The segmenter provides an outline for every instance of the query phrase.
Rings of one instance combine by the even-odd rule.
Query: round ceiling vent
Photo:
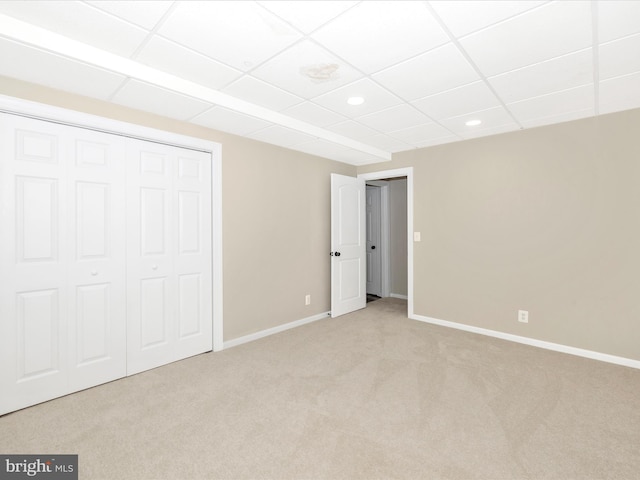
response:
[[[305,66],[300,68],[300,73],[305,76],[311,79],[315,83],[321,83],[329,81],[335,80],[339,77],[337,72],[339,68],[339,64],[321,64],[317,65]]]

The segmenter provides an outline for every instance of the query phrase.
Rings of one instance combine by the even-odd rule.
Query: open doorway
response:
[[[366,182],[366,265],[367,275],[366,284],[367,302],[375,301],[380,298],[391,297],[407,299],[407,202],[406,198],[407,182],[407,176]]]
[[[366,181],[367,188],[366,215],[367,227],[367,298],[393,297],[407,300],[408,316],[413,316],[413,168],[404,168],[395,170],[367,173],[358,176]],[[378,222],[380,227],[379,235],[376,231]]]

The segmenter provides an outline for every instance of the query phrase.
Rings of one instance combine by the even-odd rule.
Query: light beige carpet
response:
[[[202,355],[36,406],[0,418],[0,453],[78,453],[81,479],[529,479],[640,479],[640,371],[634,370],[417,322],[406,319],[406,302],[384,298],[368,305],[366,309],[337,319],[326,319],[219,353]]]

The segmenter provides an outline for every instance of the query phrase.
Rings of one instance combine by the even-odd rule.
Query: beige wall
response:
[[[224,337],[225,341],[330,310],[330,236],[330,172],[356,176],[355,167],[174,120],[83,97],[0,77],[0,94],[13,96],[222,143],[224,308]],[[312,305],[305,306],[303,297],[311,293]]]
[[[407,182],[405,178],[389,179],[389,207],[390,239],[390,271],[391,275],[390,292],[397,295],[407,296],[407,197]]]
[[[356,176],[355,167],[236,137],[233,141],[223,143],[224,312],[225,336],[227,340],[330,310],[330,172]],[[311,294],[312,305],[304,306],[305,294]]]
[[[395,154],[392,162],[358,168],[360,173],[410,166],[414,167],[414,229],[422,233],[422,241],[414,244],[414,297],[416,314],[640,360],[640,109],[583,120]],[[517,323],[517,309],[529,310],[529,324]]]

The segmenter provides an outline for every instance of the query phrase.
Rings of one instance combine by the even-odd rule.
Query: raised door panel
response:
[[[203,333],[204,321],[202,309],[202,273],[178,275],[178,314],[179,330],[178,335],[180,341],[199,335]]]
[[[20,264],[46,262],[57,262],[59,254],[58,244],[59,240],[59,207],[58,203],[59,193],[59,180],[54,178],[15,176],[15,188],[16,228],[15,232],[17,253],[16,262]]]
[[[58,373],[61,367],[59,344],[61,325],[59,303],[59,291],[56,289],[16,292],[16,301],[17,353],[18,367],[17,382],[27,382],[33,378],[42,377]]]
[[[169,331],[170,327],[169,323],[171,314],[167,304],[169,292],[168,277],[159,277],[157,278],[146,278],[140,280],[140,295],[139,299],[140,303],[140,337],[139,346],[142,352],[151,350],[155,352],[159,348],[168,346],[172,340]]]
[[[112,295],[112,285],[108,283],[85,285],[76,287],[76,310],[75,314],[77,342],[77,353],[75,366],[80,368],[100,362],[107,361],[112,357],[109,334],[111,329],[110,320],[112,307],[110,299]]]

